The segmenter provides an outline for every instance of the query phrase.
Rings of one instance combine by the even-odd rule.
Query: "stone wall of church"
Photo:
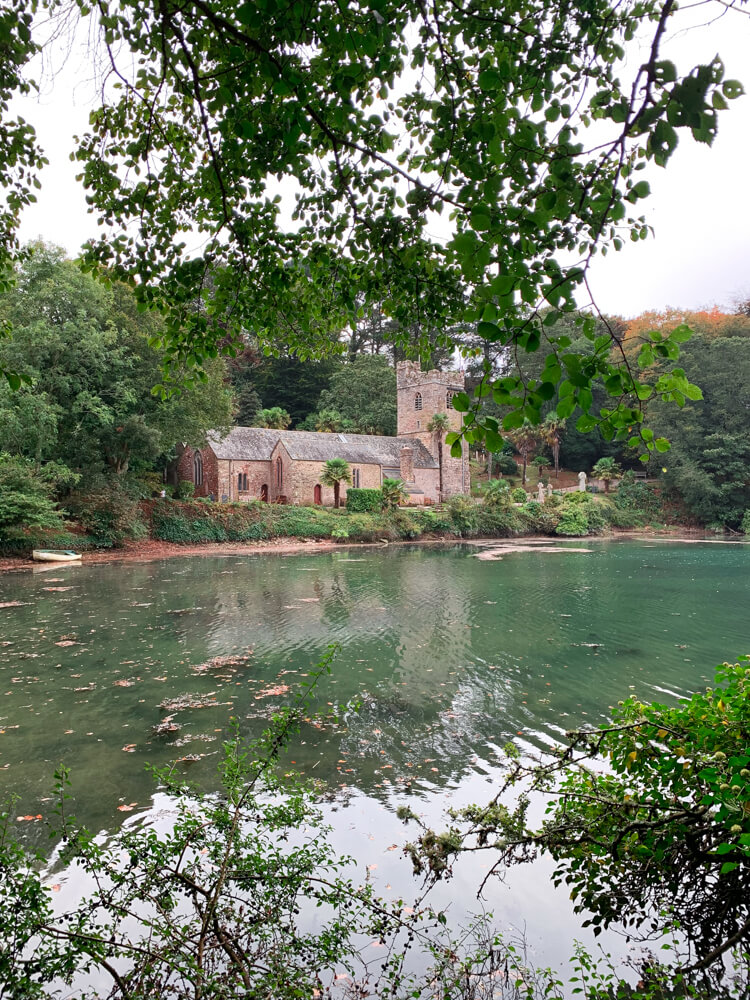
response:
[[[176,478],[178,483],[182,481],[195,482],[194,465],[194,458],[196,451],[200,452],[203,463],[203,483],[195,486],[194,496],[207,497],[210,493],[217,497],[219,488],[219,477],[218,462],[211,448],[197,449],[187,446],[178,457]]]
[[[414,469],[414,476],[415,485],[423,491],[424,497],[416,496],[412,497],[410,503],[422,503],[427,500],[434,504],[438,502],[439,496],[439,474],[437,469]]]
[[[279,494],[287,497],[287,502],[293,504],[310,505],[314,503],[315,485],[321,485],[322,505],[332,506],[334,502],[334,494],[333,487],[325,486],[321,484],[321,476],[325,466],[325,462],[291,460],[283,447],[277,446],[272,456],[272,470],[276,468],[277,451],[282,456],[283,470],[283,481],[281,491],[276,488],[274,475],[274,500]],[[379,465],[351,464],[350,469],[359,471],[359,487],[378,489],[381,484],[381,470]],[[340,490],[341,503],[345,503],[347,484],[342,482]]]
[[[271,487],[271,463],[266,461],[219,460],[218,488],[215,495],[218,501],[225,497],[232,501],[245,501],[261,499],[263,486],[265,485],[269,496]],[[240,490],[239,474],[247,475],[247,490]]]
[[[426,430],[431,419],[436,413],[446,414],[451,430],[460,430],[463,416],[451,406],[452,395],[465,389],[465,378],[462,372],[421,371],[418,363],[406,361],[397,364],[398,436],[418,438],[437,461],[439,457],[436,435]],[[443,496],[470,492],[470,477],[468,459],[468,450],[465,446],[462,458],[451,458],[449,448],[443,441]]]

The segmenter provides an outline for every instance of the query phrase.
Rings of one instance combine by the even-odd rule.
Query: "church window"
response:
[[[453,395],[454,395],[452,391],[448,390],[446,394],[446,409],[453,409]]]
[[[281,489],[283,484],[283,465],[281,457],[279,456],[276,461],[276,485],[278,489]]]
[[[238,472],[238,490],[247,492],[248,488],[248,476],[246,472]]]
[[[194,466],[193,470],[194,474],[194,483],[197,487],[203,484],[203,465],[201,453],[196,452],[194,456]]]
[[[422,410],[422,394],[418,391],[415,396],[415,410]]]
[[[355,489],[360,487],[360,468],[352,468],[352,485]]]

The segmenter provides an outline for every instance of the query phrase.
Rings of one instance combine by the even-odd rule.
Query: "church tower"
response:
[[[439,457],[437,434],[426,429],[435,414],[445,414],[448,418],[451,430],[460,430],[462,423],[462,415],[452,407],[452,397],[465,389],[465,378],[462,372],[421,371],[418,362],[404,361],[397,364],[397,433],[400,438],[418,438],[437,461]],[[443,497],[470,492],[470,482],[467,447],[464,442],[462,458],[458,459],[450,457],[450,449],[443,440]]]

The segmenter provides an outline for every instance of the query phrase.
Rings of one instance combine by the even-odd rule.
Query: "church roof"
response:
[[[322,462],[335,458],[342,458],[348,462],[358,464],[373,464],[395,468],[399,468],[401,448],[406,445],[413,448],[414,468],[438,468],[436,461],[421,441],[415,438],[354,434],[350,432],[334,433],[293,431],[246,427],[235,427],[225,436],[209,433],[208,442],[218,459],[253,461],[270,460],[272,452],[278,442],[282,442],[292,460]]]

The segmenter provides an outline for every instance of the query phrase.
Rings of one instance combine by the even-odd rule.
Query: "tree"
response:
[[[352,480],[351,471],[348,463],[344,459],[337,458],[326,461],[320,477],[320,482],[324,485],[333,487],[334,493],[334,507],[339,509],[340,503],[340,487],[342,482],[351,484]]]
[[[425,827],[410,851],[416,868],[440,879],[463,849],[491,851],[493,872],[500,873],[506,865],[528,862],[544,851],[556,861],[555,884],[567,883],[577,911],[586,913],[595,933],[615,924],[624,928],[631,939],[649,941],[679,929],[673,947],[672,990],[656,996],[703,996],[720,998],[737,995],[723,961],[732,954],[740,995],[747,985],[750,932],[750,751],[750,658],[719,666],[714,686],[672,706],[644,703],[633,697],[621,702],[608,725],[567,733],[567,745],[533,761],[511,746],[506,761],[506,776],[492,801],[454,811],[452,829],[440,834]],[[543,824],[528,816],[534,793],[543,792],[549,804]],[[404,817],[420,821],[407,808]]]
[[[529,457],[538,446],[540,437],[539,430],[527,420],[519,427],[506,432],[506,436],[520,455],[521,455],[523,463],[522,470],[522,485],[526,485],[526,474]]]
[[[287,411],[291,418],[292,426],[297,426],[311,413],[317,411],[320,394],[328,388],[332,375],[342,367],[342,359],[338,355],[313,359],[283,354],[279,356],[260,357],[258,364],[247,373],[253,385],[266,406],[278,406]]]
[[[301,430],[305,430],[330,433],[347,431],[356,433],[356,429],[352,421],[343,417],[338,411],[332,410],[322,410],[319,412],[311,414],[297,428]]]
[[[160,377],[160,356],[152,344],[162,329],[157,315],[139,312],[130,290],[115,282],[107,289],[84,273],[57,248],[34,243],[17,269],[17,285],[0,297],[0,317],[13,326],[13,339],[0,346],[0,362],[24,375],[30,384],[16,391],[0,386],[0,447],[32,459],[38,465],[54,459],[91,477],[109,471],[120,475],[132,467],[150,468],[156,459],[169,453],[178,440],[201,444],[207,430],[229,428],[233,400],[225,384],[223,360],[215,359],[206,364],[204,380],[167,400],[157,399],[150,390]]]
[[[439,490],[440,498],[442,501],[444,495],[443,474],[443,443],[446,433],[451,425],[448,416],[442,413],[435,413],[425,428],[434,436],[438,456],[439,476]]]
[[[659,457],[658,466],[664,491],[687,508],[689,514],[702,524],[714,524],[737,529],[750,502],[750,430],[747,417],[750,406],[750,336],[740,335],[707,337],[695,336],[685,347],[682,361],[688,378],[700,378],[703,390],[699,398],[689,398],[680,412],[658,400],[650,405],[650,416],[655,436],[669,440],[672,448]]]
[[[352,423],[360,433],[388,435],[396,435],[397,426],[396,377],[395,372],[384,355],[364,355],[356,357],[342,366],[331,376],[328,389],[321,393],[317,411],[333,410]]]
[[[559,385],[561,418],[581,409],[580,425],[624,440],[643,419],[640,401],[650,392],[668,394],[683,383],[676,373],[655,384],[609,352],[615,339],[608,333],[586,364],[553,329],[559,317],[572,310],[594,255],[648,235],[639,209],[650,188],[640,168],[668,163],[684,133],[710,144],[727,103],[743,92],[712,51],[685,75],[660,52],[664,36],[679,30],[680,14],[673,0],[630,0],[579,5],[557,0],[514,0],[498,12],[441,0],[431,5],[391,0],[345,10],[332,0],[309,7],[248,3],[231,9],[213,0],[183,6],[140,0],[91,6],[77,0],[81,19],[101,18],[101,38],[124,89],[107,91],[75,153],[92,208],[111,229],[87,251],[87,262],[129,282],[142,303],[163,313],[166,367],[181,377],[248,330],[272,353],[283,345],[305,357],[329,350],[344,328],[378,303],[396,326],[395,342],[425,340],[456,323],[476,324],[478,337],[519,352],[543,350],[550,360],[542,381],[531,387],[511,375],[485,381],[517,415],[537,424],[544,402]],[[26,27],[12,53],[3,99],[21,86],[22,70],[37,46],[29,29],[32,0],[13,0],[12,19]],[[496,425],[482,419],[477,396],[459,400],[473,442],[498,446]],[[19,151],[30,157],[27,132],[1,135],[0,161],[15,168]],[[290,225],[270,193],[284,178],[294,181],[294,225]],[[631,78],[627,39],[649,40],[648,56]],[[611,399],[604,412],[592,411],[591,384],[600,381]],[[185,231],[201,232],[201,252],[186,246]],[[451,214],[448,234],[435,228],[441,213]],[[659,346],[672,356],[679,342],[671,335]],[[37,163],[20,183],[29,192]]]
[[[622,475],[622,469],[615,461],[612,457],[602,457],[594,466],[592,470],[593,475],[603,480],[605,485],[605,494],[609,494],[609,487],[610,483],[613,479],[618,478]]]
[[[563,432],[565,428],[566,421],[559,418],[557,411],[551,411],[546,417],[541,427],[540,434],[543,441],[551,450],[553,457],[555,472],[555,478],[559,478],[559,463],[560,445]]]
[[[288,428],[291,422],[291,418],[290,414],[279,406],[276,406],[271,408],[261,409],[255,416],[253,423],[254,426],[281,430]]]
[[[43,538],[44,532],[63,532],[64,526],[62,515],[53,499],[54,491],[61,481],[71,483],[76,480],[67,469],[52,464],[43,470],[30,460],[16,457],[0,451],[0,541],[21,542]]]
[[[408,494],[404,483],[400,478],[384,477],[382,483],[381,489],[382,495],[382,506],[384,510],[394,510],[400,505],[408,500]]]

